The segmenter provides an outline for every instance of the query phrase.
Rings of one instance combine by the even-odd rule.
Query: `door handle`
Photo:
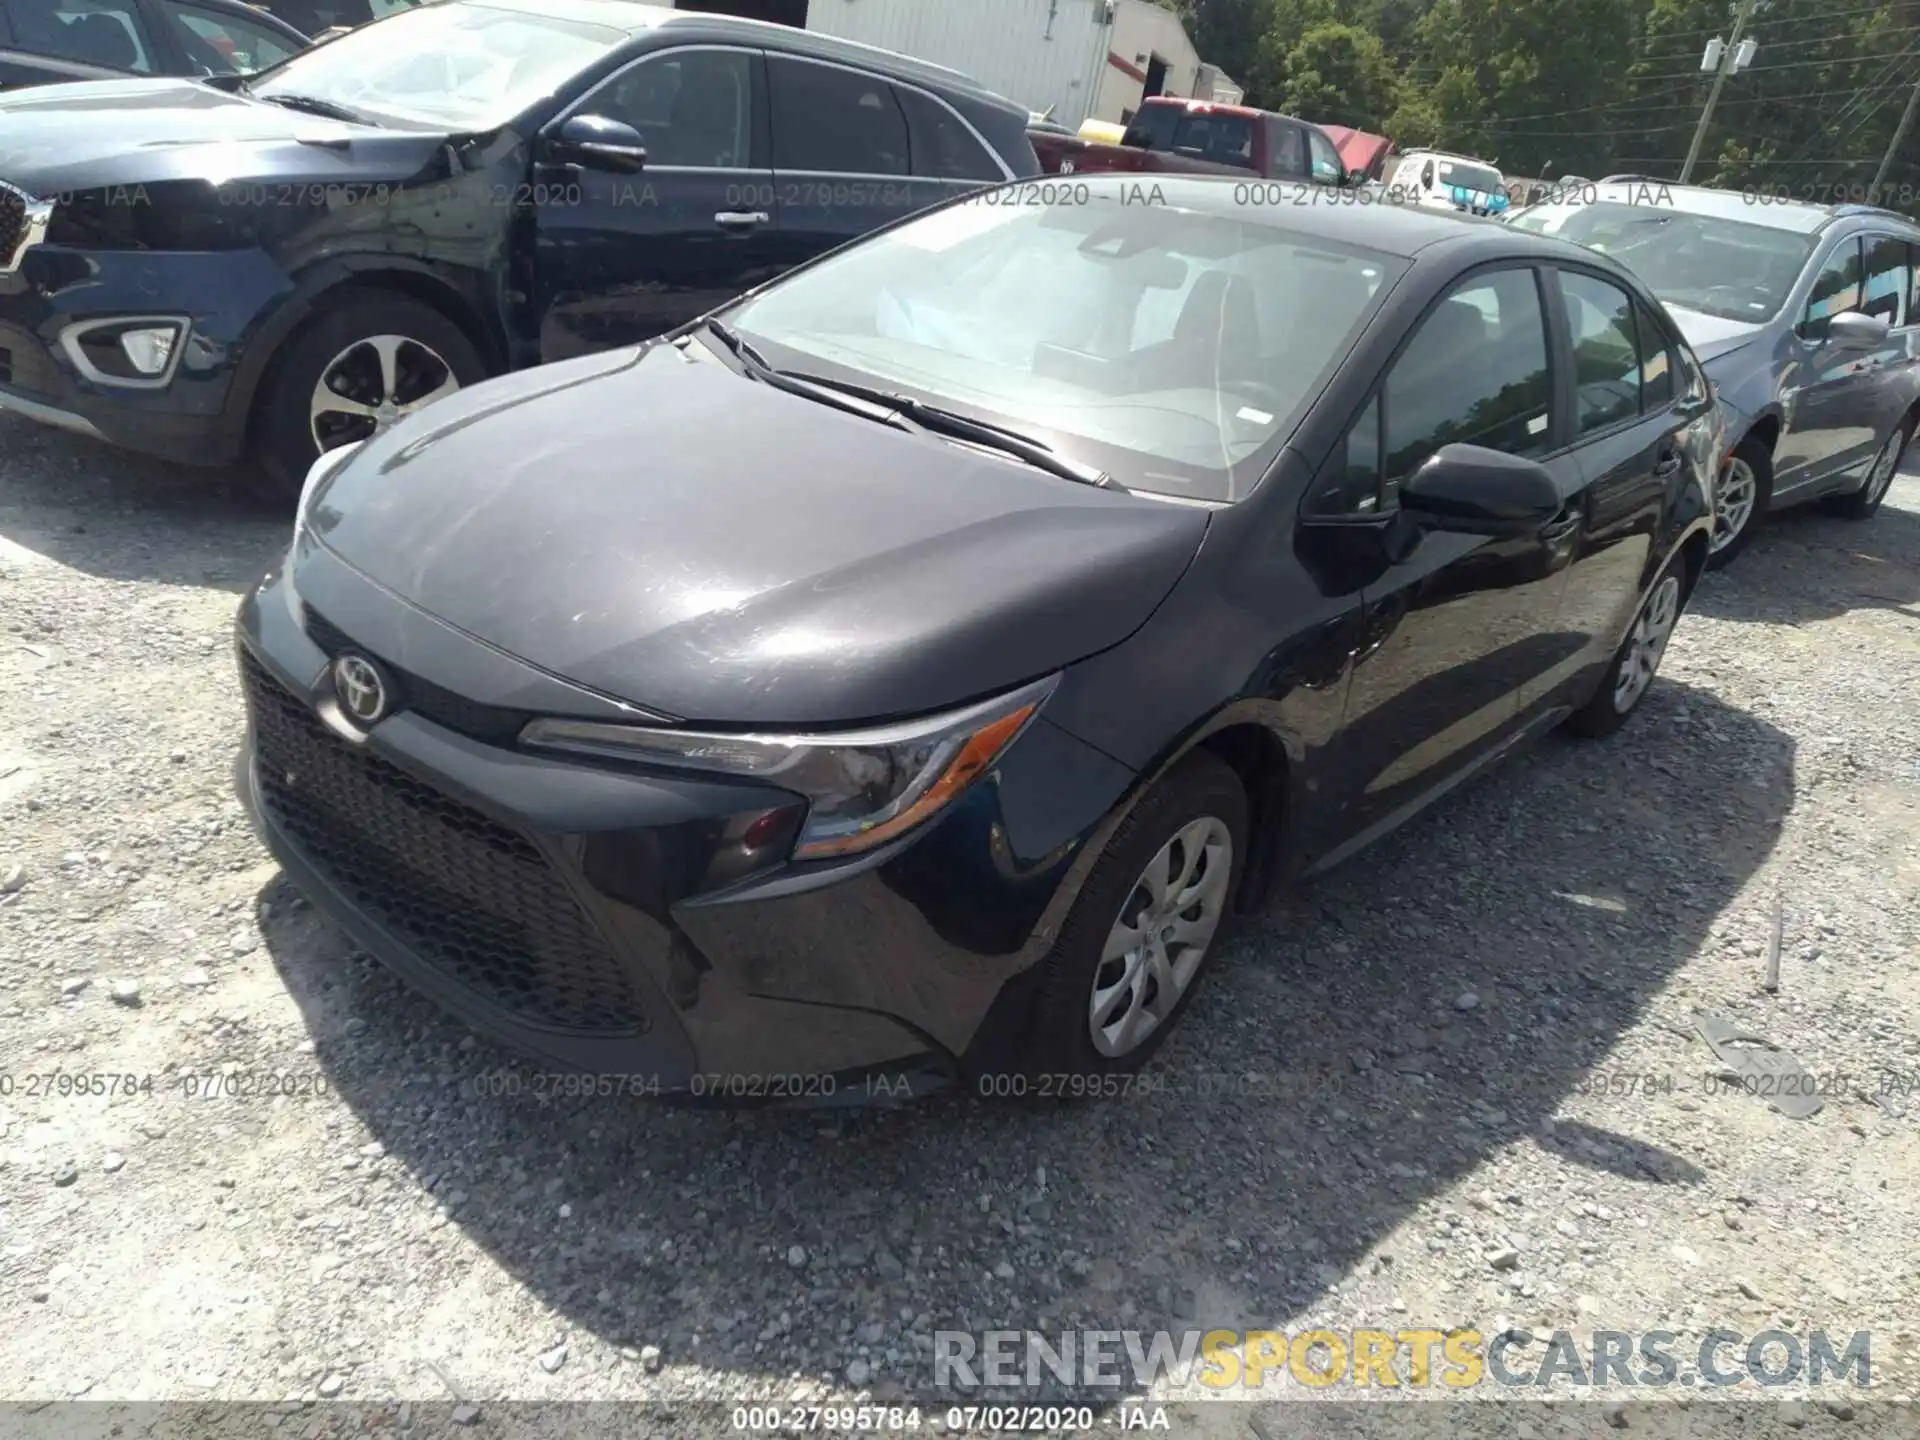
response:
[[[722,211],[715,214],[715,222],[723,226],[743,228],[767,223],[770,219],[770,215],[764,211],[741,212],[737,211]]]
[[[1580,529],[1582,522],[1582,515],[1578,507],[1571,505],[1543,527],[1540,533],[1541,540],[1548,542],[1556,542],[1571,536]]]
[[[1683,462],[1682,457],[1677,454],[1668,454],[1659,460],[1653,468],[1654,477],[1665,479],[1675,474],[1681,469]]]

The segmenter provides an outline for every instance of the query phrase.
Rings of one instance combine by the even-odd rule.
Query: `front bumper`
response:
[[[222,465],[237,459],[244,441],[245,420],[228,409],[241,337],[257,326],[260,316],[290,287],[276,264],[261,252],[162,253],[82,250],[43,244],[27,251],[17,272],[0,274],[0,409],[178,463]],[[60,338],[71,327],[91,320],[148,318],[189,323],[176,360],[163,385],[115,384],[89,378],[78,367]]]
[[[1026,978],[1044,952],[1078,845],[1132,779],[1129,771],[1042,721],[1029,728],[998,768],[940,819],[877,858],[810,874],[773,862],[744,876],[729,844],[751,818],[794,802],[786,792],[534,754],[477,734],[508,690],[516,713],[566,704],[554,681],[446,630],[415,610],[369,604],[346,567],[317,556],[302,571],[302,597],[276,573],[242,603],[237,644],[250,719],[238,790],[262,838],[294,883],[373,955],[471,1025],[554,1068],[644,1079],[629,1089],[817,1099],[858,1094],[860,1078],[951,1075],[996,1044],[1003,1025],[1017,1025]],[[405,694],[431,698],[388,716],[356,744],[321,722],[314,707],[330,693],[326,666],[349,630],[356,651],[387,663]],[[460,676],[467,694],[456,702],[443,681]],[[341,617],[318,618],[318,595]]]

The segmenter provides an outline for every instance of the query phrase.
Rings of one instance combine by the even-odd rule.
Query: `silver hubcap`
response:
[[[1876,503],[1884,496],[1896,471],[1901,449],[1901,432],[1897,427],[1877,455],[1863,487],[1868,504]]]
[[[1743,530],[1751,517],[1757,494],[1757,481],[1749,462],[1736,457],[1729,460],[1722,473],[1716,496],[1714,529],[1709,542],[1711,551],[1717,552],[1729,545]]]
[[[1653,680],[1678,617],[1681,585],[1677,576],[1664,576],[1645,604],[1628,638],[1613,697],[1617,712],[1625,714],[1637,703]]]
[[[461,388],[446,361],[434,350],[411,337],[390,334],[365,337],[339,352],[322,372],[311,401],[309,428],[320,452],[382,433],[403,417]]]
[[[1185,825],[1157,853],[1134,884],[1108,936],[1093,980],[1089,1008],[1089,1029],[1094,1046],[1103,1056],[1120,1057],[1132,1052],[1170,1017],[1198,970],[1224,912],[1233,859],[1231,834],[1223,821],[1204,816]]]

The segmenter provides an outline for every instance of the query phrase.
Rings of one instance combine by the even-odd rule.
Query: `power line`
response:
[[[1890,11],[1897,8],[1893,0],[1884,0],[1880,3],[1844,9],[1823,11],[1818,19],[1827,20],[1853,15]],[[1668,31],[1656,36],[1647,36],[1649,41],[1679,40],[1693,35],[1708,37],[1724,31],[1730,23],[1730,16],[1728,21],[1700,29]]]
[[[1661,132],[1689,122],[1677,121],[1642,129],[1612,127],[1591,131],[1551,130],[1522,131],[1513,129],[1506,120],[1479,125],[1479,129],[1516,138],[1595,138]],[[1762,104],[1771,105],[1812,98],[1830,98],[1833,92],[1828,88],[1781,95],[1760,95],[1738,96],[1722,101],[1720,107]],[[1664,111],[1693,111],[1694,102],[1677,102],[1654,105],[1636,105],[1630,101],[1601,107],[1588,107],[1582,111],[1563,112],[1569,117],[1587,114],[1604,114],[1630,110],[1658,113]],[[1866,87],[1853,91],[1856,103],[1863,97],[1878,93],[1905,93],[1909,88],[1908,82],[1900,82]],[[1830,124],[1846,117],[1844,111]],[[1513,117],[1516,121],[1531,117]]]

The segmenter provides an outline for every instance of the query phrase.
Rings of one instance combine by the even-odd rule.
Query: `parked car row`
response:
[[[126,80],[0,96],[0,406],[173,458],[218,462],[251,451],[296,514],[288,555],[243,601],[236,638],[249,725],[236,783],[263,839],[292,879],[372,953],[477,1026],[546,1061],[688,1090],[712,1075],[754,1082],[734,1093],[821,1099],[880,1074],[890,1094],[997,1069],[1112,1079],[1145,1064],[1189,1003],[1224,927],[1282,883],[1332,867],[1549,728],[1604,737],[1639,709],[1726,518],[1729,420],[1665,275],[1634,263],[1642,209],[1608,232],[1597,206],[1488,225],[1463,216],[1501,188],[1440,155],[1422,205],[1249,206],[1212,176],[1260,171],[1297,144],[1311,187],[1321,131],[1234,107],[1150,106],[1170,143],[1118,149],[1193,161],[1156,174],[1163,204],[1131,203],[1137,172],[1076,174],[1073,203],[1018,203],[1040,169],[1034,116],[948,71],[805,32],[600,0],[441,0],[334,39],[254,76]],[[1839,257],[1852,234],[1861,298],[1890,222],[1835,212],[1805,226],[1809,256]],[[1822,293],[1823,347],[1846,343],[1844,279]],[[136,122],[175,143],[128,146]],[[1777,433],[1814,429],[1797,401]]]

